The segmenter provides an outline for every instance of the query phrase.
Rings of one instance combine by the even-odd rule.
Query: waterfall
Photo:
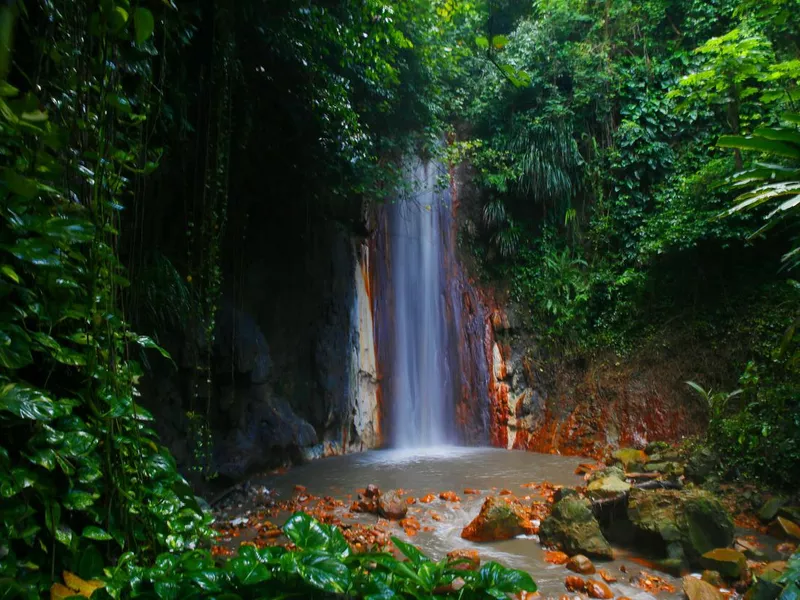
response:
[[[439,163],[417,159],[407,164],[404,191],[376,212],[377,226],[372,248],[375,258],[372,263],[375,285],[373,297],[379,394],[382,408],[382,430],[388,443],[398,448],[422,448],[455,443],[479,445],[489,442],[489,364],[486,343],[491,329],[488,318],[489,311],[480,289],[472,284],[458,258],[456,239],[457,188],[453,175]]]
[[[454,442],[454,394],[450,363],[449,338],[446,302],[442,227],[450,222],[450,191],[439,184],[437,164],[418,160],[408,168],[407,182],[410,189],[400,194],[396,201],[385,207],[386,227],[388,231],[387,256],[389,260],[388,277],[385,293],[393,304],[385,343],[391,344],[391,359],[386,368],[388,375],[384,387],[389,405],[391,441],[394,446],[403,448],[426,447]]]

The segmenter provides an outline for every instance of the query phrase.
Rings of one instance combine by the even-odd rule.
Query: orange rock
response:
[[[590,597],[603,600],[613,598],[614,594],[607,584],[601,581],[595,580],[590,580],[586,582],[586,591]]]
[[[526,509],[517,501],[511,498],[490,496],[485,500],[477,517],[462,530],[461,537],[474,542],[484,542],[510,539],[522,534],[532,534],[535,529],[528,516]]]
[[[499,493],[499,495],[503,496],[512,495],[512,493],[510,490],[503,488]]]
[[[580,555],[575,555],[569,559],[565,566],[570,570],[582,574],[595,574],[595,568],[593,564],[586,556]]]
[[[568,591],[575,592],[577,591],[582,592],[586,590],[586,581],[582,578],[578,576],[567,576],[565,580],[565,586]]]
[[[601,569],[597,571],[597,572],[603,580],[607,583],[613,583],[617,581],[617,578],[606,571],[606,570]]]
[[[438,513],[431,511],[429,514],[432,520],[439,522],[443,521],[443,518]]]
[[[408,505],[411,505],[416,504],[416,499],[412,497],[409,497],[405,500]]]
[[[544,560],[549,563],[561,565],[566,563],[570,559],[566,553],[559,551],[545,551],[544,556]]]
[[[369,484],[364,491],[364,496],[368,498],[374,498],[380,495],[380,491],[377,485],[373,484]]]
[[[425,503],[429,503],[433,502],[436,498],[437,497],[433,494],[428,494],[421,498],[420,497],[420,502]]]
[[[466,495],[480,495],[480,490],[469,488],[465,488],[463,492]]]
[[[459,549],[447,553],[447,567],[459,570],[467,570],[476,571],[480,566],[481,560],[478,551],[471,549]]]
[[[306,492],[306,486],[300,485],[298,484],[294,486],[294,492],[298,493],[302,493]]]
[[[446,491],[439,494],[439,498],[446,501],[451,502],[460,502],[461,499],[452,491]]]

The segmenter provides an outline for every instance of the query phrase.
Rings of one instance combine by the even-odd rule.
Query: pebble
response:
[[[566,565],[569,570],[582,574],[595,574],[595,568],[592,562],[584,555],[575,555],[569,559]]]

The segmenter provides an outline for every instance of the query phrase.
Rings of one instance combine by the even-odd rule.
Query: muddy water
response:
[[[556,485],[573,486],[582,484],[582,479],[573,473],[580,460],[576,458],[483,448],[461,448],[445,447],[413,451],[387,450],[324,459],[296,468],[284,474],[267,477],[256,483],[263,483],[281,499],[290,499],[295,485],[304,485],[313,496],[331,496],[348,502],[356,497],[356,491],[371,483],[378,485],[382,491],[400,488],[417,498],[451,489],[461,497],[461,503],[452,503],[437,499],[429,504],[418,503],[410,507],[409,514],[417,517],[423,527],[431,527],[432,531],[422,531],[409,539],[398,525],[390,525],[392,534],[413,542],[435,560],[458,548],[475,548],[484,560],[495,560],[508,566],[528,571],[537,583],[543,596],[556,598],[565,593],[564,579],[569,573],[564,567],[545,563],[543,549],[534,535],[495,543],[474,544],[460,537],[461,529],[476,516],[485,497],[506,488],[524,502],[537,499],[533,491],[521,484],[547,481]],[[644,569],[621,550],[617,561],[595,564],[619,578],[611,587],[616,595],[643,600],[654,596],[630,585],[629,578]],[[377,516],[357,514],[344,522],[377,523]],[[660,572],[657,574],[680,590],[680,582]],[[464,488],[480,489],[481,495],[464,495]],[[680,593],[658,593],[659,598],[679,598]],[[443,518],[439,523],[431,518],[431,510]]]

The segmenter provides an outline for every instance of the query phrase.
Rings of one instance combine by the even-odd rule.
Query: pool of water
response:
[[[559,486],[575,486],[583,483],[582,477],[574,474],[577,465],[584,461],[578,458],[485,448],[440,447],[414,451],[384,450],[318,460],[283,473],[258,478],[254,483],[267,486],[279,499],[291,499],[296,485],[303,485],[312,496],[331,496],[346,502],[356,498],[357,490],[374,483],[383,491],[400,488],[416,498],[451,490],[461,496],[458,504],[437,499],[428,504],[417,503],[409,508],[409,515],[415,516],[423,527],[431,527],[410,538],[397,526],[391,526],[392,534],[412,542],[434,559],[440,559],[450,550],[468,548],[478,550],[484,561],[495,560],[508,566],[525,570],[531,574],[545,597],[558,597],[566,593],[563,580],[569,573],[564,566],[548,564],[544,559],[544,551],[534,535],[493,543],[472,543],[460,537],[461,530],[477,515],[484,499],[505,487],[524,503],[537,499],[536,491],[522,484],[547,482]],[[616,595],[642,600],[655,596],[629,584],[629,579],[644,569],[633,557],[620,549],[616,560],[608,562],[595,561],[596,567],[604,569],[619,579],[609,585]],[[680,598],[680,581],[663,573],[656,574],[676,587],[676,593],[658,593],[659,598]],[[378,517],[368,514],[354,514],[344,522],[377,523]],[[465,487],[480,490],[480,495],[463,494]],[[431,513],[436,513],[441,520],[435,521]]]

